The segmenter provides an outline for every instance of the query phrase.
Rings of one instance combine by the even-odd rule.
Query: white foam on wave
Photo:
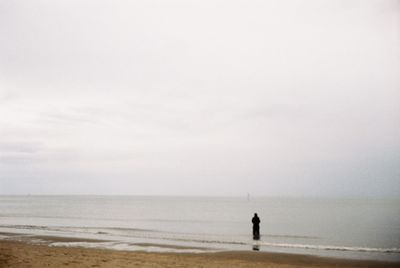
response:
[[[114,242],[54,242],[48,245],[50,246],[57,247],[81,247],[85,248],[108,249],[116,250],[133,251],[155,252],[182,253],[200,253],[211,252],[210,250],[206,250],[186,248],[177,248],[162,246],[164,247],[159,247],[155,245],[147,246],[138,245],[126,243]]]
[[[260,242],[259,244],[265,246],[273,247],[292,248],[306,249],[325,250],[345,251],[364,252],[368,252],[389,253],[400,253],[400,248],[384,248],[362,247],[357,247],[343,246],[321,245],[315,245],[299,244],[277,243]]]
[[[131,238],[154,239],[168,241],[184,242],[211,245],[222,245],[219,247],[225,247],[231,245],[236,245],[251,246],[255,244],[260,246],[264,246],[274,248],[288,248],[335,251],[389,253],[400,254],[400,248],[395,247],[389,248],[368,247],[350,246],[324,245],[308,244],[286,243],[276,243],[259,240],[260,241],[246,240],[216,239],[212,236],[202,235],[192,235],[141,229],[126,228],[76,227],[57,227],[25,225],[2,225],[0,227],[10,229],[17,233],[21,233],[22,230],[52,231],[51,235],[57,235],[57,233],[65,231],[70,232],[69,235],[74,236],[78,233],[84,233],[94,235],[98,238],[108,240],[108,236],[112,236],[114,240],[126,240],[125,238]],[[114,243],[103,244],[93,243],[95,247],[101,246],[112,247],[117,250],[120,247],[125,250],[139,250],[138,247],[133,245],[125,246],[120,242],[116,244]],[[79,245],[85,247],[91,247],[91,243],[87,243],[79,242]],[[64,246],[78,246],[73,242],[67,242]],[[147,251],[150,247],[145,247],[141,249]],[[63,245],[60,243],[53,243],[53,245]],[[63,235],[68,235],[68,233],[63,233]],[[5,237],[0,237],[1,240]]]
[[[260,246],[265,246],[279,248],[294,248],[303,249],[324,250],[345,251],[362,252],[366,252],[389,253],[400,253],[400,248],[384,248],[368,247],[346,246],[321,245],[300,244],[280,243],[274,243],[268,242],[258,241],[254,243],[254,241],[233,241],[211,240],[201,240],[191,239],[193,240],[185,239],[175,239],[182,241],[205,243],[214,244],[225,244],[248,245],[253,245],[255,244]]]

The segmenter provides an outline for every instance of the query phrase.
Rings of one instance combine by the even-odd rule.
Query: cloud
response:
[[[24,153],[33,154],[42,151],[44,147],[42,143],[34,142],[0,142],[0,152],[5,153]]]
[[[44,145],[39,142],[19,142],[13,141],[15,142],[0,142],[0,166],[15,165],[22,165],[29,164],[35,162],[40,159],[40,155],[44,150]]]
[[[398,163],[400,159],[391,152],[400,148],[399,73],[400,66],[399,1],[309,1],[305,4],[294,1],[167,1],[126,2],[102,1],[65,1],[57,2],[45,0],[34,4],[28,1],[0,2],[0,126],[1,178],[14,178],[13,191],[32,176],[42,183],[31,187],[38,192],[38,185],[60,184],[58,191],[62,192],[62,183],[56,178],[71,179],[67,192],[83,191],[84,185],[94,185],[93,192],[124,192],[140,184],[144,195],[159,185],[157,193],[204,194],[241,194],[244,189],[262,194],[285,194],[285,186],[293,194],[315,194],[314,185],[319,185],[323,194],[352,194],[344,188],[349,179],[356,190],[351,193],[373,195],[375,188],[383,189],[379,194],[393,195],[398,193],[395,164],[381,166],[362,159],[380,156],[374,163]],[[362,180],[370,182],[370,188],[361,192]],[[356,171],[370,169],[368,174]],[[11,188],[2,188],[5,193]]]

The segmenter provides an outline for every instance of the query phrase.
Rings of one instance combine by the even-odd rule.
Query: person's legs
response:
[[[254,225],[253,228],[253,238],[255,239],[259,239],[259,227],[258,225]]]

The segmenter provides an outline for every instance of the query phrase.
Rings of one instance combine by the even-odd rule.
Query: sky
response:
[[[0,4],[0,194],[122,194],[145,195],[236,195],[346,197],[400,197],[400,0],[280,0],[272,1],[250,0],[150,0],[143,1],[107,0],[2,0]]]

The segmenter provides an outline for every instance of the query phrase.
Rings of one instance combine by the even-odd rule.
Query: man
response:
[[[260,235],[259,228],[260,220],[257,214],[258,213],[255,213],[253,219],[252,217],[253,229],[253,238],[254,240],[258,240],[260,239]]]

